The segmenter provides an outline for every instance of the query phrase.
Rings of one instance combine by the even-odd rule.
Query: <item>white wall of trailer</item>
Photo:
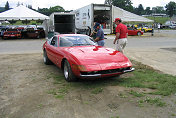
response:
[[[91,29],[93,19],[92,4],[89,5],[84,7],[83,7],[74,11],[74,12],[76,16],[75,20],[76,28],[77,29],[88,29],[89,26]]]
[[[95,23],[94,19],[98,14],[95,13],[99,11],[102,13],[104,12],[102,11],[108,11],[109,13],[108,15],[112,15],[111,6],[107,5],[99,4],[92,4],[88,5],[84,7],[78,9],[72,12],[74,12],[76,16],[75,22],[77,31],[78,30],[81,29],[90,29],[87,27],[90,27],[93,32],[94,21]],[[111,31],[112,27],[111,29],[112,24],[111,26],[111,21],[112,17],[110,16],[109,24],[108,22],[106,28],[103,28],[103,29],[106,35],[107,34],[111,33]],[[107,15],[107,14],[108,13],[104,14],[105,15]]]

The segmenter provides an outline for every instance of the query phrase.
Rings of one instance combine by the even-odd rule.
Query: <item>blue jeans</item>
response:
[[[98,46],[104,46],[105,42],[104,40],[101,40],[97,42]]]

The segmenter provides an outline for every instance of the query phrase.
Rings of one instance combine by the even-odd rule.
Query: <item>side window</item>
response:
[[[58,46],[58,45],[57,41],[58,43],[57,39],[59,39],[55,36],[56,37],[53,37],[51,41],[51,45],[52,45],[56,47]]]
[[[61,37],[60,38],[60,42],[59,46],[62,47],[69,47],[73,45],[73,43],[72,42]]]

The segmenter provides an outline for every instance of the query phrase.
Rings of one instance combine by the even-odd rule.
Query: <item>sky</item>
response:
[[[33,5],[31,6],[35,9],[38,9],[38,7],[41,8],[49,8],[50,6],[52,7],[57,5],[61,6],[66,10],[74,10],[90,4],[92,3],[99,4],[103,4],[105,0],[1,0],[0,5],[0,7],[4,7],[6,2],[8,1],[9,3],[11,8],[17,7],[16,6],[19,1],[19,3],[23,3],[24,5],[28,4],[26,5]],[[154,7],[159,6],[164,6],[170,2],[171,1],[172,1],[176,2],[176,0],[131,0],[131,3],[132,1],[134,7],[138,7],[139,4],[142,4],[144,8],[147,7],[152,7],[150,8]]]

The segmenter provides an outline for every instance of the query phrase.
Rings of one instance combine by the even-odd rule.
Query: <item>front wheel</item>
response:
[[[69,82],[74,81],[78,80],[76,78],[76,77],[73,73],[70,65],[68,61],[66,60],[65,59],[64,66],[64,74],[65,80]]]

